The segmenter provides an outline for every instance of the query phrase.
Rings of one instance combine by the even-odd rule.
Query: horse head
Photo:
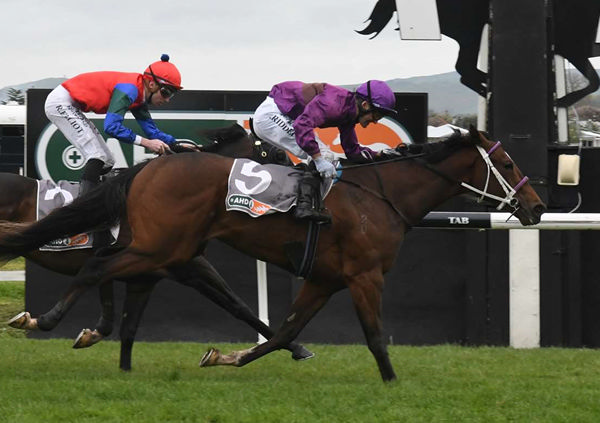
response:
[[[490,141],[485,134],[471,126],[466,139],[478,152],[471,174],[461,185],[467,190],[473,192],[482,200],[488,200],[497,205],[496,210],[508,209],[516,216],[523,225],[533,225],[539,223],[541,216],[545,211],[546,207],[517,165],[505,151],[500,142]]]
[[[209,141],[201,147],[199,151],[213,153],[229,157],[238,158],[248,158],[262,164],[276,164],[290,166],[293,164],[285,151],[261,140],[256,139],[238,124],[234,124],[228,127],[219,128],[202,131],[201,136]]]

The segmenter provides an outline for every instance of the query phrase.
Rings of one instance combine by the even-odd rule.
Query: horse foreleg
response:
[[[121,347],[120,352],[120,360],[119,365],[120,369],[127,371],[131,370],[132,350],[136,334],[144,311],[148,303],[152,291],[159,278],[154,279],[146,277],[144,281],[128,281],[126,288],[126,295],[123,307],[123,311],[120,332]]]
[[[274,333],[266,324],[257,317],[249,306],[239,297],[234,292],[214,267],[210,264],[206,258],[202,256],[198,256],[186,265],[171,269],[172,272],[182,284],[194,288],[216,304],[224,309],[236,318],[245,322],[263,336],[268,339],[272,337]],[[314,354],[301,345],[293,342],[283,348],[292,352],[292,358],[295,360],[305,360],[313,357]]]
[[[66,293],[49,311],[39,316],[37,320],[39,329],[46,331],[50,331],[61,321],[64,316],[76,301],[87,289],[95,284],[98,278],[92,273],[88,273],[84,272],[81,276],[76,277]]]
[[[390,381],[396,379],[396,377],[388,355],[387,348],[382,336],[381,301],[381,295],[383,283],[383,277],[380,272],[374,272],[373,274],[365,275],[355,278],[348,284],[352,299],[364,333],[366,338],[367,344],[377,363],[381,375],[384,381]]]
[[[99,286],[99,294],[101,303],[102,313],[93,331],[87,328],[81,331],[74,342],[73,348],[77,349],[90,347],[101,341],[105,337],[109,336],[112,332],[114,324],[114,296],[113,281],[109,281]]]
[[[96,324],[95,329],[98,333],[104,337],[109,336],[112,332],[114,324],[114,293],[113,280],[100,285],[99,289],[102,311],[100,318]]]
[[[38,329],[37,319],[31,317],[29,312],[24,311],[18,314],[12,318],[7,322],[7,325],[16,329],[29,330],[34,330]]]
[[[235,351],[228,355],[221,354],[218,350],[212,349],[207,352],[200,361],[200,366],[204,367],[216,365],[233,365],[239,367],[243,366],[273,351],[283,348],[296,338],[299,333],[312,318],[325,304],[333,293],[332,291],[325,290],[322,285],[315,284],[307,280],[304,283],[297,297],[292,305],[290,312],[280,327],[268,341],[259,345],[246,350],[239,351]]]
[[[94,285],[112,280],[113,278],[111,273],[104,274],[104,270],[106,265],[113,262],[117,256],[123,256],[120,252],[115,254],[105,248],[106,255],[97,255],[87,261],[80,270],[66,293],[56,304],[50,311],[38,317],[38,326],[41,330],[48,331],[52,329],[61,321],[64,316],[82,294]]]

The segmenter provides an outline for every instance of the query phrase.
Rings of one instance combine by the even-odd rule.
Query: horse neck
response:
[[[411,161],[409,162],[400,162],[383,165],[378,170],[381,174],[383,182],[383,190],[398,210],[403,214],[402,219],[407,220],[409,224],[416,224],[428,213],[449,199],[463,192],[463,188],[458,184],[447,179],[429,169],[422,163]],[[433,165],[438,170],[455,181],[469,180],[474,169],[472,165],[478,153],[473,149],[463,149],[437,164]]]
[[[253,150],[252,145],[246,138],[241,138],[235,141],[231,141],[224,143],[220,143],[214,151],[214,153],[224,156],[234,158],[252,158],[253,154]]]

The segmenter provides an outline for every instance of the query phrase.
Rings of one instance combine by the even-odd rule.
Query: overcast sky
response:
[[[376,0],[125,0],[79,1],[67,2],[55,0],[1,0],[3,21],[0,25],[3,40],[0,47],[3,64],[0,71],[0,87],[51,77],[71,77],[83,72],[102,70],[142,71],[165,51],[182,72],[183,86],[190,89],[222,89],[265,90],[283,80],[325,81],[339,85],[357,83],[370,79],[389,79],[441,73],[453,70],[458,48],[453,40],[445,38],[441,41],[400,41],[395,22],[389,24],[380,36],[372,40],[353,31],[363,28]]]
[[[439,41],[400,41],[394,20],[373,40],[353,32],[365,27],[365,22],[377,0],[114,0],[65,2],[57,0],[1,0],[2,12],[0,50],[3,64],[0,71],[0,87],[18,84],[50,77],[71,77],[80,73],[98,70],[113,70],[141,72],[164,52],[169,54],[182,73],[184,87],[190,89],[268,90],[275,83],[286,80],[322,81],[340,85],[358,83],[370,79],[390,79],[442,73],[453,71],[458,49],[456,42],[446,37]],[[594,59],[594,64],[600,68],[600,59]]]

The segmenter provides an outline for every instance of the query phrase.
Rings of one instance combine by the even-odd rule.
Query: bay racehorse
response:
[[[293,164],[284,151],[261,141],[256,141],[240,126],[235,124],[229,127],[203,131],[202,136],[208,143],[198,148],[190,148],[189,144],[178,145],[173,149],[178,152],[195,151],[209,151],[231,157],[240,157],[249,158],[260,163]],[[251,308],[233,292],[226,282],[203,255],[193,258],[194,265],[197,273],[180,282],[197,290],[236,317],[248,324],[266,337],[272,336],[272,331],[254,315]],[[126,283],[126,294],[123,307],[120,335],[121,343],[120,368],[128,371],[131,367],[131,358],[134,339],[143,313],[154,287],[165,275],[140,275]],[[36,220],[37,180],[10,173],[0,173],[0,220],[15,222],[32,222]],[[86,261],[93,256],[94,251],[90,248],[58,251],[46,251],[34,250],[25,254],[26,258],[49,270],[71,276],[76,275]],[[112,333],[114,319],[113,284],[112,280],[100,285],[101,309],[102,313],[94,330],[84,329],[76,340],[74,347],[79,348],[91,346]],[[39,329],[37,322],[26,313],[20,313],[10,326],[23,329]],[[295,359],[307,358],[312,354],[301,347],[296,347],[294,354]],[[43,327],[47,330],[52,327]]]
[[[512,210],[523,225],[537,224],[546,207],[500,144],[491,141],[472,127],[466,135],[457,134],[443,142],[424,146],[424,156],[418,159],[382,161],[369,166],[348,168],[323,202],[333,215],[333,223],[321,229],[312,273],[307,276],[287,316],[273,337],[259,346],[225,355],[212,348],[202,359],[201,365],[227,365],[242,366],[286,345],[297,337],[302,329],[335,292],[348,287],[371,353],[385,382],[396,378],[382,335],[381,298],[385,273],[390,269],[406,231],[442,202],[461,193],[472,191]],[[189,261],[200,253],[210,239],[218,239],[251,256],[293,272],[294,266],[285,252],[286,243],[305,241],[307,223],[295,219],[291,213],[277,213],[254,219],[242,212],[226,211],[225,202],[228,180],[234,159],[205,154],[182,154],[161,158],[133,167],[89,194],[58,210],[32,225],[22,226],[6,223],[0,239],[0,258],[19,256],[60,235],[80,232],[126,216],[132,234],[127,247],[88,260],[75,279],[69,293],[48,312],[39,317],[40,321],[60,319],[81,293],[91,286],[114,278],[122,279],[166,268],[176,275],[185,274]],[[155,209],[153,220],[144,218],[149,205]],[[98,203],[110,205],[105,210],[97,207]]]

